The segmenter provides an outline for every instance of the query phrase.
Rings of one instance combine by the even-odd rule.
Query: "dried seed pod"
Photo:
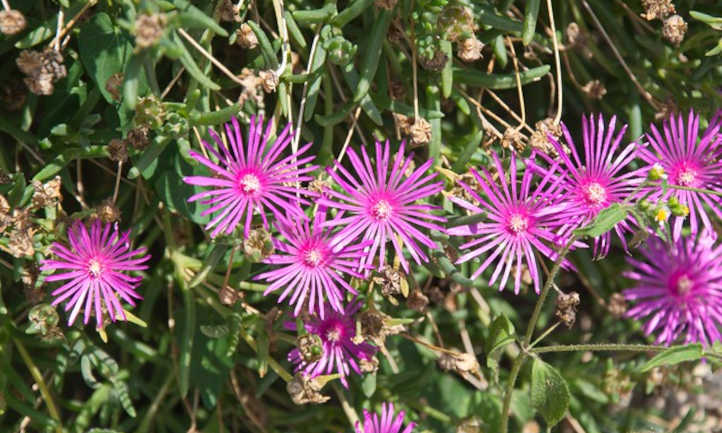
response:
[[[115,138],[110,141],[107,146],[109,157],[112,161],[121,162],[125,162],[128,157],[126,142],[123,140]]]
[[[479,40],[472,36],[463,40],[458,46],[457,50],[457,54],[460,59],[465,62],[473,62],[482,58],[482,54],[481,52],[484,46],[484,44]]]
[[[60,176],[56,176],[54,179],[44,184],[35,180],[31,183],[34,189],[34,192],[32,198],[32,206],[36,208],[50,206],[54,206],[62,199],[61,188],[61,180]]]
[[[221,303],[225,305],[232,305],[236,303],[240,298],[239,292],[227,285],[224,285],[219,291],[218,296]]]
[[[141,150],[148,146],[150,142],[149,137],[149,130],[148,126],[143,125],[129,130],[127,135],[126,140],[133,148],[137,150]]]
[[[248,237],[243,242],[243,250],[247,257],[248,257],[255,262],[258,262],[273,254],[274,250],[270,233],[263,228],[258,228],[250,231]]]
[[[279,83],[279,78],[273,70],[267,70],[265,71],[260,71],[259,76],[262,88],[267,93],[274,93]]]
[[[429,302],[429,298],[425,295],[418,289],[414,289],[410,294],[406,301],[408,307],[412,309],[421,313],[425,311],[427,306]]]
[[[600,100],[606,95],[607,91],[605,86],[598,80],[591,80],[580,89],[588,96],[593,99]]]
[[[682,17],[678,15],[672,15],[664,20],[662,33],[664,38],[673,44],[677,46],[683,41],[688,27],[688,25]]]
[[[414,119],[414,122],[409,129],[409,132],[411,136],[413,143],[420,145],[425,144],[430,142],[432,137],[432,132],[430,123],[426,119],[422,118]]]
[[[294,377],[295,378],[287,383],[287,391],[291,397],[292,401],[297,405],[301,405],[309,403],[319,404],[324,403],[331,398],[320,393],[322,386],[316,378],[311,379],[311,378],[302,372],[298,372]]]
[[[135,44],[140,49],[144,49],[152,46],[160,39],[163,34],[167,20],[167,17],[163,14],[141,14],[137,16],[134,26]]]
[[[112,199],[108,198],[102,202],[96,207],[94,212],[95,216],[105,223],[110,223],[120,221],[121,215],[120,209],[112,203]]]
[[[641,14],[642,17],[649,21],[653,20],[657,18],[662,19],[666,18],[667,16],[676,12],[675,7],[671,0],[642,0],[642,5],[645,10],[645,12]]]
[[[557,302],[555,316],[568,327],[571,327],[574,323],[576,319],[576,314],[577,308],[580,302],[580,295],[576,292],[571,292],[568,294],[560,293],[557,298]]]
[[[14,35],[24,30],[27,24],[25,17],[20,11],[11,9],[9,10],[4,10],[0,11],[0,32],[6,35]]]
[[[258,40],[256,35],[251,26],[246,23],[243,23],[236,32],[237,36],[237,43],[242,47],[248,49],[254,49],[258,44]]]

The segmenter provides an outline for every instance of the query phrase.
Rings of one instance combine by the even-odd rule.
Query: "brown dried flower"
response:
[[[384,296],[398,295],[402,293],[402,280],[405,280],[405,276],[401,271],[390,266],[386,265],[380,270],[378,274],[373,277],[373,282],[381,287],[381,291]]]
[[[526,146],[523,136],[518,129],[509,127],[505,131],[503,136],[501,140],[501,144],[503,148],[510,149],[514,149],[520,152],[524,150]]]
[[[472,62],[478,60],[482,58],[481,50],[483,49],[484,45],[481,41],[472,36],[463,40],[457,47],[457,54],[462,61],[467,62]]]
[[[448,3],[444,8],[438,18],[438,25],[445,31],[447,40],[454,42],[459,42],[460,37],[467,34],[472,34],[476,31],[478,27],[475,22],[473,12],[470,7],[457,4]]]
[[[111,198],[105,200],[99,205],[94,209],[94,217],[99,219],[105,223],[112,223],[121,220],[121,213],[119,208],[113,203]]]
[[[301,405],[309,403],[319,404],[324,403],[330,399],[330,397],[322,395],[320,392],[322,385],[317,378],[311,378],[302,372],[298,372],[294,377],[295,378],[287,383],[287,391],[291,397],[292,401],[297,405]]]
[[[110,141],[107,146],[109,157],[112,161],[121,162],[125,162],[128,157],[128,153],[126,143],[124,140],[119,139],[115,138]]]
[[[418,145],[425,144],[431,141],[432,135],[431,125],[426,119],[422,118],[416,118],[414,122],[409,129],[409,131],[413,143]]]
[[[362,373],[372,374],[378,371],[379,361],[376,355],[375,355],[368,359],[362,357],[359,361],[359,366]]]
[[[245,255],[255,262],[258,262],[273,254],[274,250],[270,233],[263,228],[258,228],[250,231],[248,237],[243,242],[243,248]]]
[[[35,252],[32,240],[32,236],[34,235],[36,229],[23,230],[15,229],[10,233],[8,247],[10,254],[18,258],[28,257],[33,256]]]
[[[357,320],[360,324],[361,333],[353,337],[352,341],[357,344],[361,344],[364,341],[369,341],[378,346],[383,346],[387,336],[399,334],[405,330],[404,326],[400,324],[393,324],[391,317],[380,311],[374,309],[370,309],[359,313]]]
[[[309,183],[308,190],[319,195],[323,195],[325,190],[330,186],[329,182],[321,177],[318,177]]]
[[[218,291],[218,296],[221,303],[225,305],[232,305],[236,303],[240,298],[239,292],[227,285],[225,285]]]
[[[611,297],[608,304],[608,309],[610,313],[615,317],[621,318],[626,314],[627,308],[627,303],[626,299],[623,294],[619,293],[614,293]]]
[[[279,83],[279,78],[276,73],[272,70],[259,71],[259,76],[262,88],[266,93],[270,93],[275,92],[276,88]]]
[[[422,313],[425,311],[427,306],[429,302],[429,298],[425,295],[418,289],[416,289],[411,292],[406,301],[407,305],[409,308]]]
[[[559,138],[562,132],[560,125],[554,123],[553,118],[548,118],[541,121],[536,122],[534,131],[531,135],[529,141],[529,145],[534,149],[541,151],[550,156],[556,156],[557,154],[556,150],[548,138],[548,135],[552,135],[555,138]]]
[[[688,27],[688,25],[682,17],[678,15],[672,15],[664,20],[662,33],[664,38],[673,44],[677,46],[683,41]]]
[[[417,58],[422,67],[425,69],[437,72],[441,71],[449,60],[448,56],[444,53],[438,50],[436,50],[432,58],[427,58],[422,55]]]
[[[3,233],[8,226],[10,226],[13,221],[13,219],[9,212],[10,211],[10,207],[9,203],[6,198],[2,195],[0,195],[0,233]]]
[[[32,198],[32,206],[36,208],[50,206],[54,206],[62,199],[61,188],[61,180],[60,176],[55,176],[55,178],[44,184],[39,181],[35,180],[31,183],[34,189],[34,192]]]
[[[120,93],[122,82],[123,84],[124,76],[122,73],[115,73],[108,78],[105,84],[105,88],[115,101],[120,101],[121,98]]]
[[[237,32],[237,43],[242,47],[248,49],[254,49],[258,44],[258,40],[256,35],[251,26],[246,23],[242,23]]]
[[[590,81],[580,89],[588,96],[593,99],[600,100],[605,96],[607,92],[606,88],[600,81],[595,79]]]
[[[309,334],[311,333],[297,336],[296,345],[302,358],[307,363],[312,363],[320,359],[323,355],[323,348],[321,338],[316,334]]]
[[[39,51],[23,50],[16,61],[17,66],[26,76],[23,80],[31,92],[40,95],[49,95],[53,93],[54,89],[54,82],[66,76],[67,71],[63,63],[63,58],[61,54],[50,47],[41,52]]]
[[[137,16],[134,27],[135,41],[136,46],[140,49],[144,49],[154,45],[161,37],[164,31],[167,20],[167,17],[163,14],[141,14]]]
[[[240,94],[238,100],[238,104],[242,106],[250,99],[259,104],[263,102],[263,93],[259,82],[259,78],[254,71],[248,68],[243,68],[239,76],[239,78],[242,84],[243,90]]]
[[[148,146],[149,142],[149,127],[146,125],[142,125],[140,126],[129,130],[127,135],[126,140],[134,149],[141,150]]]
[[[563,293],[558,294],[555,316],[568,327],[571,327],[574,323],[576,319],[576,314],[577,308],[580,302],[580,295],[576,292],[571,292],[567,294]]]
[[[645,12],[641,14],[642,17],[649,21],[653,20],[657,18],[662,19],[666,18],[667,16],[676,12],[675,7],[671,0],[642,0],[642,5],[645,10]]]
[[[222,21],[235,22],[240,22],[241,18],[239,13],[240,11],[240,5],[234,5],[231,0],[224,0],[218,5],[220,18]]]
[[[11,10],[4,10],[0,11],[0,32],[6,35],[13,35],[18,33],[25,29],[27,23],[23,14],[17,10],[9,9]]]

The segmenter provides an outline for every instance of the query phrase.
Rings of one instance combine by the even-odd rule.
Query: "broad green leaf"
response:
[[[485,346],[485,351],[487,354],[487,366],[495,370],[498,366],[498,361],[501,354],[501,349],[515,341],[515,330],[513,325],[509,319],[503,314],[501,314],[493,321],[490,327],[489,334]]]
[[[555,368],[536,357],[532,362],[531,377],[531,385],[530,390],[532,407],[542,415],[548,425],[552,426],[557,424],[566,415],[570,400],[570,396],[567,384],[563,377]]]
[[[376,380],[377,376],[376,373],[371,374],[366,374],[362,380],[362,390],[365,396],[369,399],[375,393],[376,387]]]
[[[602,210],[592,222],[586,226],[576,230],[573,232],[578,236],[594,238],[603,235],[611,230],[620,222],[626,218],[629,213],[629,206],[619,203],[613,203],[612,205]]]
[[[703,355],[703,346],[699,343],[695,343],[683,346],[674,346],[664,351],[657,354],[640,368],[640,372],[645,372],[662,365],[672,365],[684,362],[699,360]]]

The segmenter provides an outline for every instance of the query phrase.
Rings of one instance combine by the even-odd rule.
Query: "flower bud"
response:
[[[675,206],[670,206],[670,208],[672,215],[679,217],[685,217],[689,215],[690,211],[689,207],[683,204],[677,203],[679,204],[673,205]]]
[[[666,175],[664,169],[659,163],[655,163],[650,170],[648,174],[648,179],[651,180],[655,181],[657,180],[666,179]]]

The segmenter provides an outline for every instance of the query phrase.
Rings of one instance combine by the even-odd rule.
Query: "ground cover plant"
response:
[[[722,334],[722,6],[717,1],[623,0],[239,0],[3,0],[0,18],[0,272],[0,432],[244,432],[483,433],[722,432]]]

